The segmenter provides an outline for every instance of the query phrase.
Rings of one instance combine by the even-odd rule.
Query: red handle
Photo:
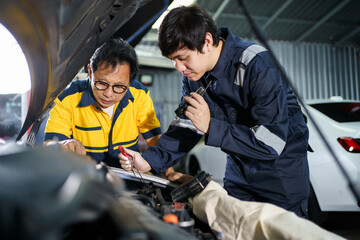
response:
[[[129,157],[130,156],[126,153],[125,153],[124,149],[120,144],[119,147],[118,147],[121,152],[125,157]]]
[[[136,168],[135,164],[133,162],[132,158],[129,154],[125,153],[124,149],[120,144],[119,147],[118,147],[122,154],[126,157],[127,157],[130,162],[134,168]]]

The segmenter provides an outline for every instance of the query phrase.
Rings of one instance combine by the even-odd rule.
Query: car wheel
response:
[[[329,213],[321,211],[319,204],[312,186],[311,184],[310,189],[310,193],[308,203],[308,212],[309,220],[319,225],[323,224],[327,218]]]
[[[187,161],[186,164],[186,173],[191,176],[195,176],[201,171],[199,163],[196,157],[194,156],[190,156]]]

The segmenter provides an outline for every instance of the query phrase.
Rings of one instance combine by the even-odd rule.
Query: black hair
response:
[[[201,53],[205,40],[206,33],[208,32],[212,35],[214,46],[217,46],[219,42],[219,36],[217,28],[214,21],[208,13],[198,5],[195,4],[190,6],[182,6],[171,10],[165,17],[161,25],[160,25],[158,38],[159,42],[159,47],[163,56],[168,57],[176,51],[180,49],[186,48],[190,50],[194,50],[196,49]]]
[[[93,72],[95,72],[101,64],[105,64],[106,67],[110,66],[114,67],[118,64],[128,63],[130,67],[130,82],[134,80],[139,69],[136,52],[131,45],[122,39],[112,39],[98,47],[92,56],[90,60],[90,67]]]

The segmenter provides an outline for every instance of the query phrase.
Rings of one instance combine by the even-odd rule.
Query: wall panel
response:
[[[334,47],[329,45],[315,44],[300,44],[272,41],[269,44],[280,63],[284,68],[294,87],[303,99],[321,99],[328,98],[332,96],[341,96],[345,99],[360,100],[359,87],[360,55],[359,50],[354,47]]]

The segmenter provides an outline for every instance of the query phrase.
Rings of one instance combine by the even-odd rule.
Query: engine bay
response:
[[[92,160],[74,153],[65,151],[58,146],[39,147],[34,149],[13,143],[0,146],[0,177],[4,183],[0,189],[0,209],[1,215],[0,232],[5,238],[26,239],[182,239],[216,239],[208,225],[198,220],[192,212],[191,204],[186,200],[173,202],[171,192],[179,186],[164,179],[157,177],[143,174],[143,180],[136,174],[119,169],[115,169],[102,164],[97,164]]]

